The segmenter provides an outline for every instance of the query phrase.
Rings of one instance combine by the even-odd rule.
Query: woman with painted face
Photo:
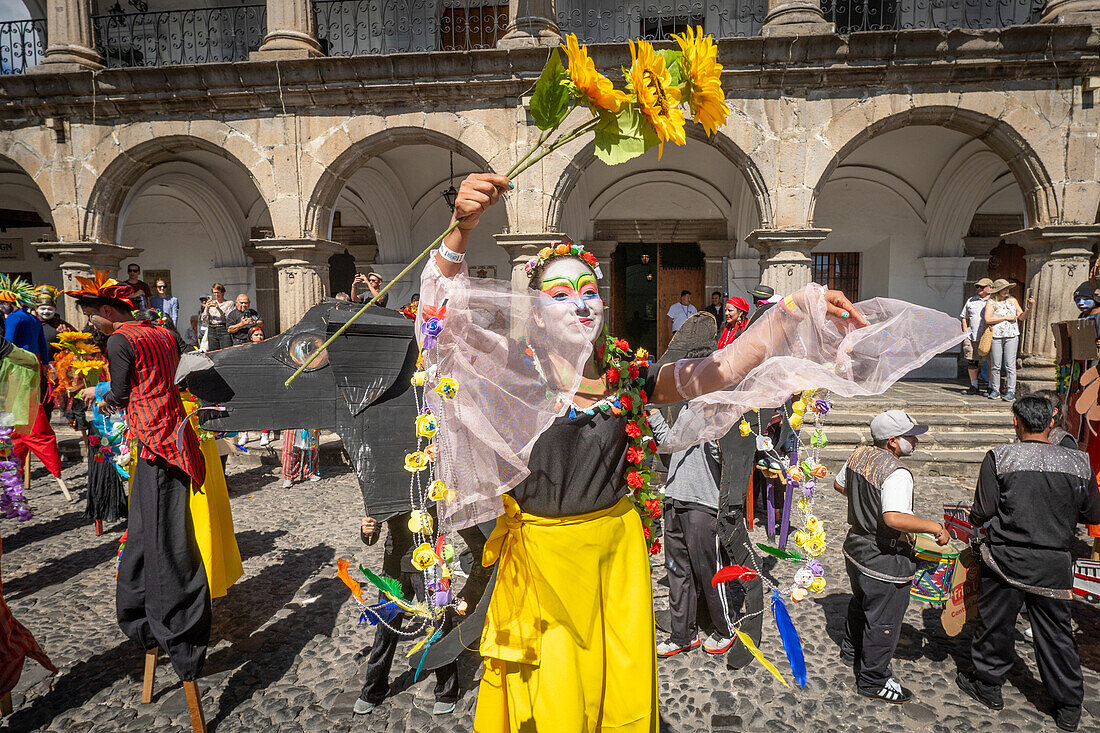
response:
[[[497,577],[480,643],[484,664],[474,730],[653,731],[658,727],[654,621],[648,557],[649,521],[660,512],[660,500],[642,463],[653,447],[643,405],[676,402],[732,386],[782,344],[793,353],[792,331],[813,307],[822,320],[827,312],[848,330],[866,322],[842,293],[810,288],[791,297],[733,346],[704,358],[684,360],[650,371],[646,353],[606,333],[597,259],[581,247],[563,240],[543,248],[526,265],[530,290],[514,293],[506,282],[469,281],[464,261],[471,234],[483,214],[512,186],[504,176],[477,173],[464,180],[455,203],[455,228],[424,268],[418,324],[428,372],[444,388],[441,378],[455,376],[447,397],[425,391],[447,439],[439,442],[438,470],[455,495],[442,506],[443,524],[458,528],[496,517],[496,528],[486,544],[483,564],[497,563]]]

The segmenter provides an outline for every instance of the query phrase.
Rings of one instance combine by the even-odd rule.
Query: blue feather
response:
[[[794,678],[799,687],[805,688],[807,680],[807,671],[801,642],[788,611],[781,598],[778,590],[773,589],[771,606],[774,619]]]

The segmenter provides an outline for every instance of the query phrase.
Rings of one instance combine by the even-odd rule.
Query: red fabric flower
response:
[[[651,532],[649,528],[647,527],[643,527],[643,534],[646,539],[647,539],[651,536]]]
[[[627,447],[626,455],[626,459],[629,463],[636,464],[640,463],[644,458],[644,451],[634,446]]]
[[[624,394],[620,396],[620,402],[622,409],[629,411],[633,409],[633,399],[629,394]]]
[[[629,343],[624,339],[617,339],[615,342],[615,346],[619,349],[627,353],[630,349]]]
[[[640,389],[639,394],[640,400],[643,405],[648,403],[648,396],[644,389]]]
[[[661,515],[663,506],[661,500],[654,498],[645,500],[644,505],[645,509],[650,516],[655,518]]]
[[[607,379],[609,384],[615,384],[619,382],[620,376],[618,370],[614,367],[608,367],[606,374]]]
[[[591,266],[595,267],[598,263],[596,256],[591,253],[586,251],[582,253],[582,259]]]
[[[642,486],[644,482],[642,475],[636,470],[632,470],[627,473],[626,479],[629,487],[634,488],[638,488]]]
[[[649,552],[651,555],[655,555],[659,553],[661,549],[661,543],[660,539],[655,539],[651,545],[650,544]],[[647,537],[648,540],[648,534]]]
[[[633,439],[637,439],[641,437],[642,432],[640,427],[637,423],[633,422],[629,422],[626,427],[625,431],[628,436]]]
[[[629,374],[631,379],[637,379],[639,376],[639,368],[637,364],[631,363],[629,366]]]

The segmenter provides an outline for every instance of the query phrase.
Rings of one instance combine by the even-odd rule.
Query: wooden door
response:
[[[670,308],[680,300],[680,295],[683,290],[689,290],[691,294],[689,302],[698,310],[703,309],[705,290],[705,266],[701,251],[697,245],[665,244],[658,247],[658,285],[657,289],[658,307],[658,350],[654,356],[658,357],[663,354],[672,338],[671,322],[667,314]]]

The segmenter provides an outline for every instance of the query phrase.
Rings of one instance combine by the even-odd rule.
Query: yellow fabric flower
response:
[[[789,420],[790,427],[794,430],[799,430],[803,423],[803,418],[801,414],[792,414]]]
[[[415,422],[416,435],[429,439],[434,436],[437,431],[437,423],[434,415],[430,414],[423,414],[418,416]]]
[[[741,436],[746,437],[751,433],[751,426],[747,422],[742,420],[739,424],[739,432]]]
[[[427,543],[423,543],[414,550],[412,558],[412,565],[418,570],[422,571],[436,564],[437,558],[431,545]]]
[[[408,521],[408,528],[411,533],[430,534],[433,529],[433,521],[431,516],[427,511],[419,510],[415,510],[410,513]]]
[[[633,64],[627,75],[640,110],[653,127],[659,140],[658,157],[662,156],[664,142],[671,141],[678,145],[686,144],[685,117],[679,106],[681,102],[681,91],[672,85],[672,79],[663,57],[657,54],[649,42],[642,40],[636,42],[631,40],[630,45]]]
[[[717,48],[712,36],[704,36],[701,26],[695,29],[689,27],[684,34],[672,34],[682,50],[684,74],[688,82],[688,101],[694,120],[702,125],[707,134],[713,136],[724,123],[730,112],[725,100],[720,78],[722,67],[717,61]]]
[[[596,71],[594,62],[589,58],[587,48],[580,45],[575,34],[570,34],[565,37],[563,47],[568,60],[568,72],[571,80],[577,89],[585,98],[589,105],[615,112],[619,111],[623,103],[629,101],[629,95],[614,88],[610,79]]]
[[[405,470],[414,473],[424,470],[427,466],[429,460],[427,454],[422,451],[416,451],[405,456],[404,465]]]
[[[429,499],[436,502],[444,500],[448,498],[450,492],[444,481],[440,480],[435,480],[431,485],[429,489]]]
[[[540,250],[538,254],[539,258],[544,260],[550,258],[553,254],[553,250],[549,247],[545,247]]]
[[[819,593],[825,589],[826,585],[826,580],[822,577],[816,577],[812,582],[809,587],[811,591],[815,593]]]
[[[814,557],[817,557],[821,555],[825,552],[825,545],[824,541],[818,538],[814,538],[806,544],[805,548],[810,555]]]

